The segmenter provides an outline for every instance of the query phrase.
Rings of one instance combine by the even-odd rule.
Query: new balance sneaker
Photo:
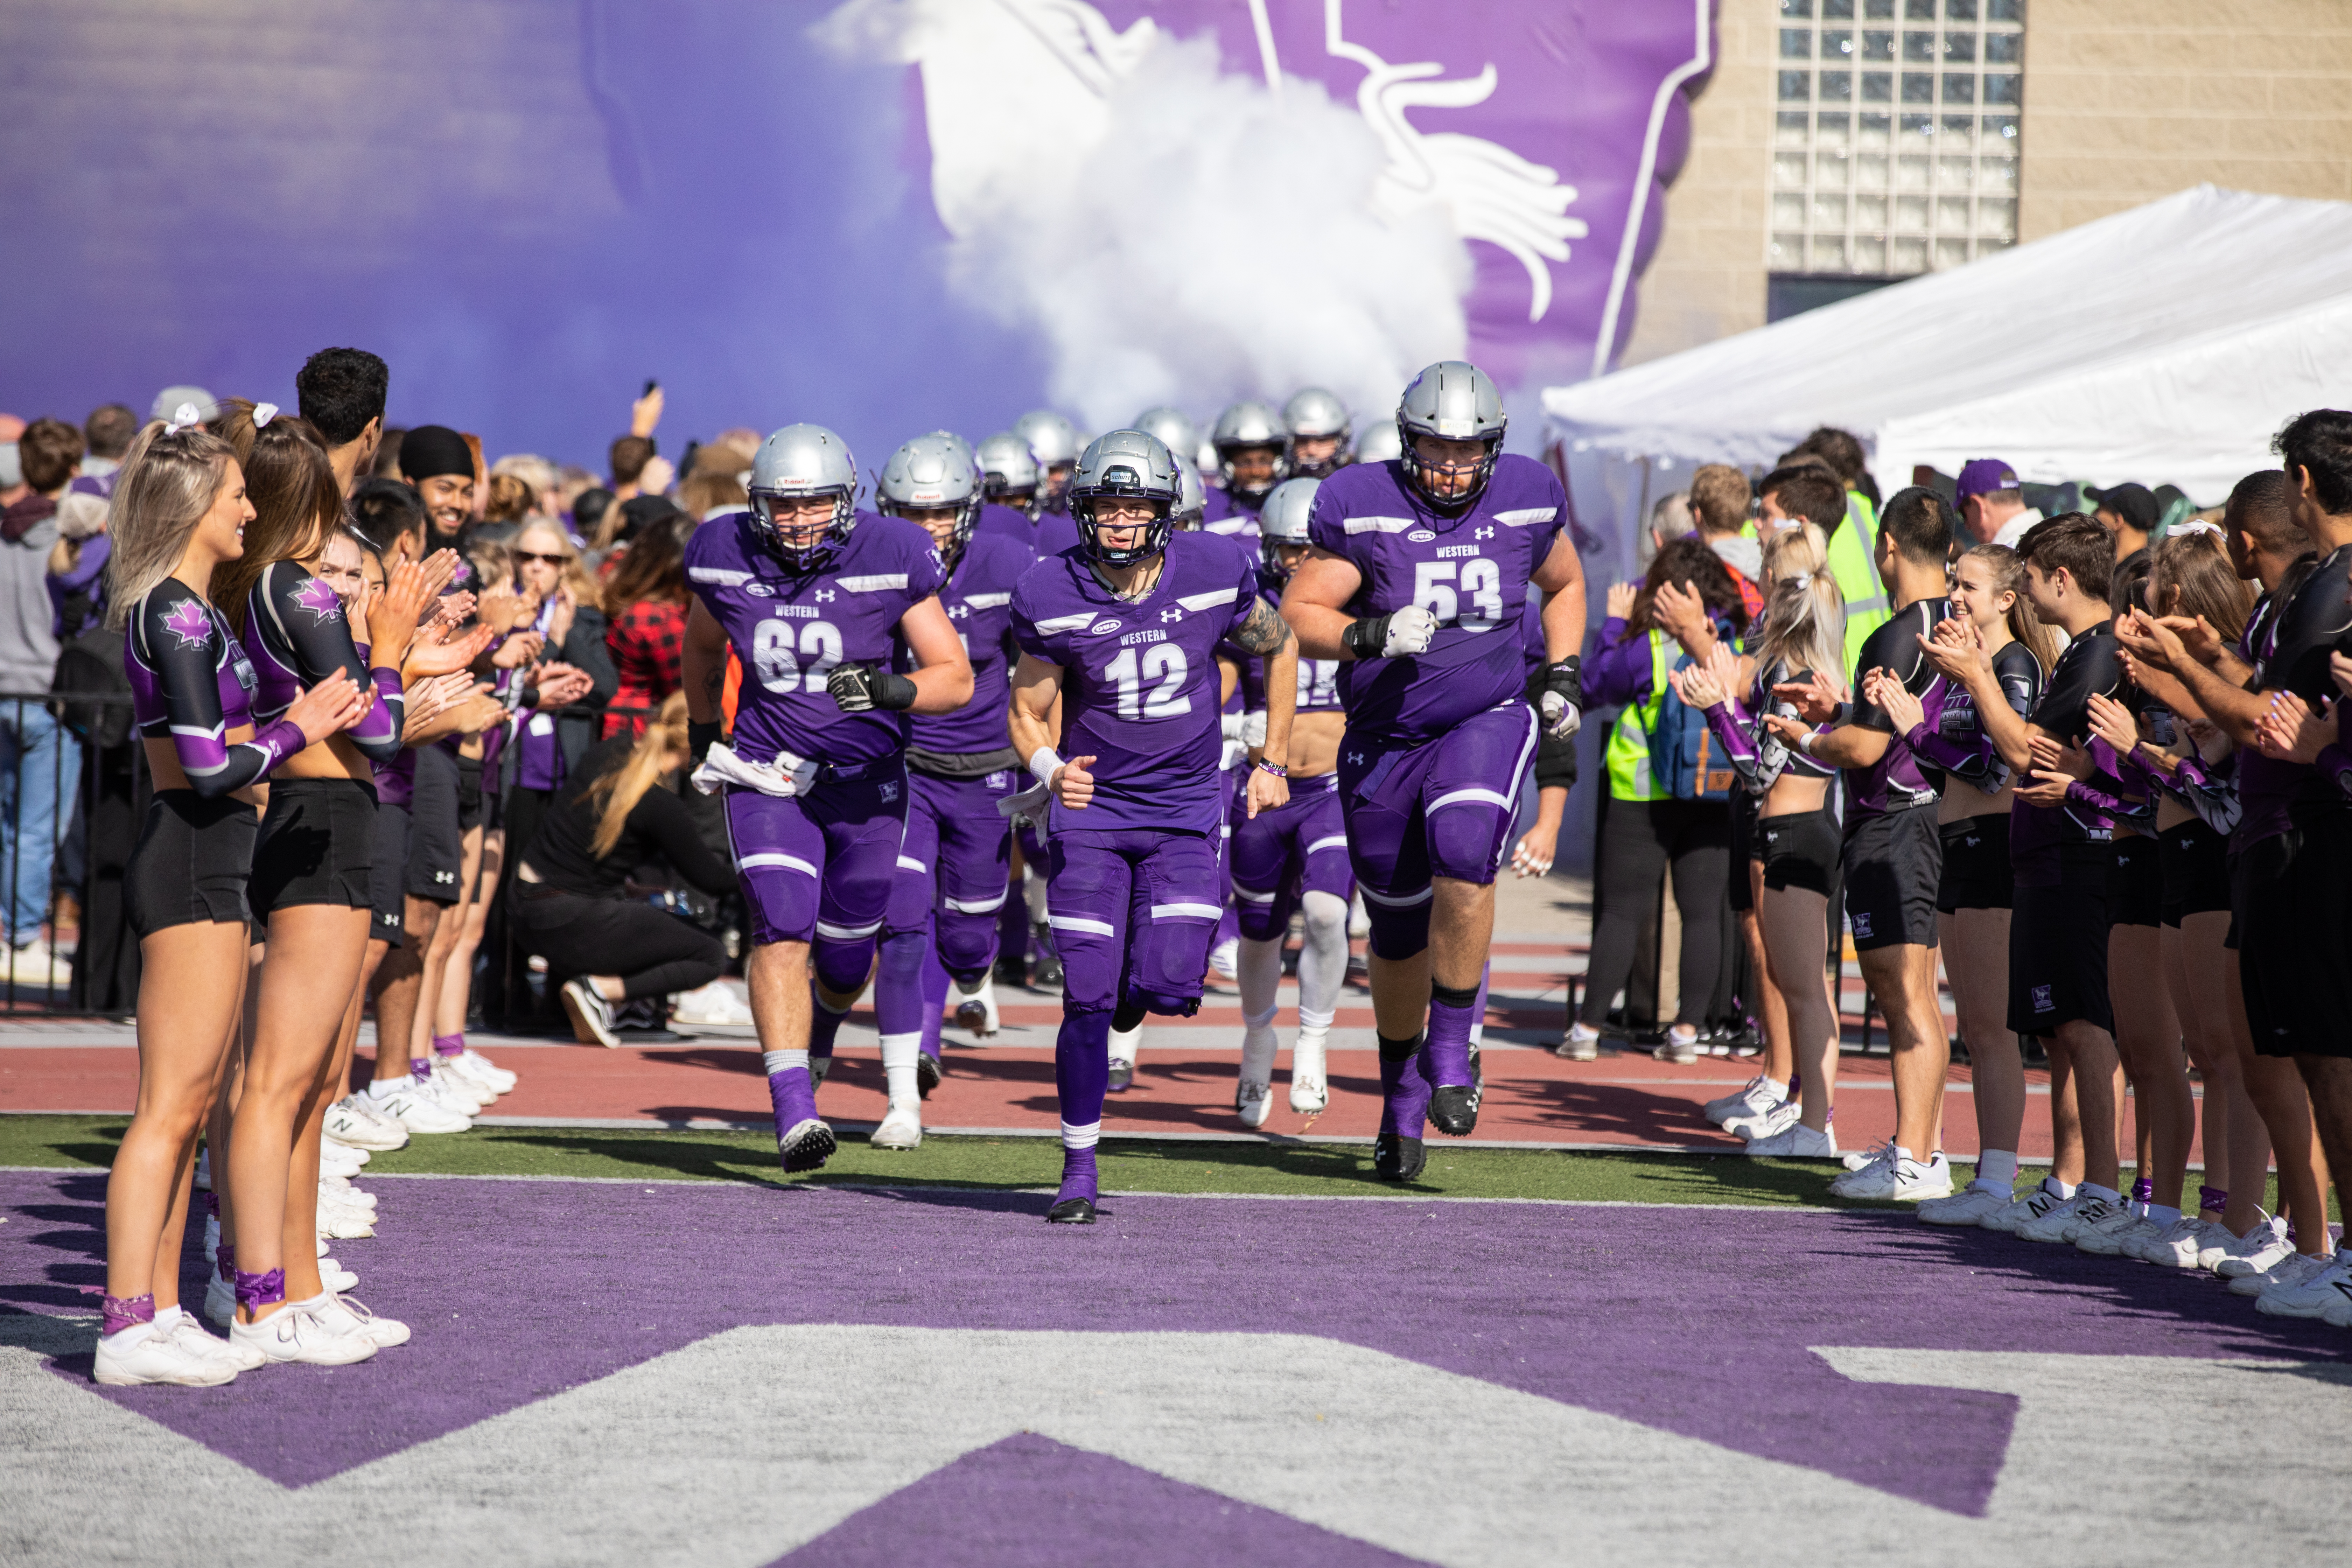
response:
[[[449,1067],[446,1058],[436,1058],[424,1085],[428,1092],[437,1095],[448,1108],[470,1118],[480,1113],[497,1097],[488,1090],[467,1081]]]
[[[2333,1265],[2333,1258],[2318,1258],[2297,1251],[2292,1251],[2265,1270],[2231,1279],[2229,1287],[2232,1293],[2258,1299],[2267,1296],[2273,1289],[2284,1286],[2297,1286]]]
[[[332,1177],[339,1180],[347,1180],[358,1174],[364,1167],[361,1163],[348,1156],[365,1152],[354,1150],[348,1152],[331,1140],[321,1138],[320,1169],[322,1177]]]
[[[951,999],[955,1002],[954,1019],[958,1026],[981,1038],[994,1036],[1000,1029],[1000,1013],[992,977],[983,973],[973,988],[967,990],[961,982],[951,978]]]
[[[1927,1163],[1901,1157],[1851,1173],[1842,1195],[1852,1199],[1902,1202],[1915,1202],[1951,1194],[1950,1164],[1940,1151]]]
[[[319,1237],[340,1240],[368,1238],[376,1235],[373,1215],[351,1205],[337,1204],[322,1194],[318,1203],[314,1218],[314,1226]]]
[[[2252,1228],[2244,1237],[2237,1238],[2211,1268],[2217,1276],[2230,1280],[2266,1272],[2294,1251],[2291,1243],[2286,1239],[2284,1220],[2274,1216]]]
[[[490,1085],[501,1095],[510,1091],[519,1082],[519,1074],[510,1069],[500,1068],[478,1050],[468,1047],[459,1052],[459,1059],[475,1078]]]
[[[1260,1127],[1265,1122],[1271,1109],[1271,1087],[1269,1082],[1244,1079],[1237,1083],[1234,1103],[1235,1110],[1244,1126],[1255,1129]]]
[[[2079,1190],[2074,1197],[2051,1203],[2040,1215],[2018,1224],[2012,1232],[2022,1239],[2043,1244],[2064,1244],[2070,1241],[2069,1232],[2076,1223],[2080,1212],[2085,1205],[2095,1204],[2104,1211],[2110,1206]]]
[[[612,1005],[585,977],[575,977],[561,987],[562,1003],[579,1043],[615,1047],[621,1043],[614,1023]]]
[[[1867,1152],[1843,1153],[1841,1158],[1847,1171],[1832,1182],[1829,1191],[1833,1196],[1852,1196],[1850,1189],[1858,1179],[1873,1175],[1884,1167],[1891,1167],[1895,1158],[1895,1144],[1889,1139]]]
[[[671,1015],[673,1022],[688,1025],[748,1026],[756,1023],[746,996],[723,976],[676,997]]]
[[[1653,1049],[1654,1059],[1676,1065],[1691,1065],[1698,1059],[1700,1045],[1696,1029],[1685,1026],[1671,1026],[1664,1041]]]
[[[2070,1240],[2080,1251],[2095,1256],[2137,1258],[2137,1246],[2162,1234],[2164,1228],[2124,1205],[2117,1205],[2115,1213],[2079,1224]]]
[[[1328,1104],[1325,1033],[1302,1027],[1294,1046],[1288,1096],[1289,1108],[1297,1114],[1312,1115],[1323,1111]]]
[[[909,1107],[892,1105],[869,1139],[870,1147],[900,1151],[911,1151],[920,1146],[923,1135],[919,1113]]]
[[[1572,1023],[1568,1032],[1555,1050],[1555,1055],[1568,1060],[1588,1062],[1597,1059],[1600,1037],[1599,1032],[1580,1023]]]
[[[173,1331],[146,1323],[98,1340],[94,1371],[95,1382],[107,1386],[130,1386],[158,1384],[185,1386],[215,1386],[234,1380],[239,1369],[230,1359],[204,1352],[185,1343]]]
[[[2210,1246],[2218,1257],[2220,1249],[2212,1238],[2217,1232],[2223,1241],[2233,1240],[2221,1226],[2185,1213],[2182,1217],[2153,1237],[2142,1238],[2131,1255],[2143,1261],[2163,1268],[2188,1269],[2198,1268]]]
[[[2025,1224],[2040,1217],[2063,1200],[2044,1181],[2015,1195],[2006,1206],[1990,1214],[1980,1222],[1985,1229],[2013,1235]]]
[[[1888,1162],[1893,1158],[1895,1145],[1891,1137],[1879,1143],[1862,1151],[1849,1152],[1843,1156],[1843,1163],[1849,1172],[1858,1171],[1870,1164]]]
[[[366,1305],[342,1295],[331,1286],[320,1295],[289,1306],[310,1311],[330,1331],[362,1337],[379,1348],[389,1348],[407,1343],[413,1334],[407,1324],[374,1314]]]
[[[330,1255],[321,1254],[317,1264],[322,1283],[328,1289],[340,1293],[356,1289],[360,1278]]]
[[[198,1355],[225,1361],[237,1371],[255,1370],[265,1363],[249,1347],[238,1347],[231,1340],[207,1332],[197,1318],[182,1310],[177,1313],[168,1330],[180,1343]]]
[[[2321,1318],[2332,1304],[2352,1301],[2352,1249],[2340,1249],[2323,1266],[2312,1270],[2298,1283],[2277,1282],[2259,1295],[2256,1307],[2262,1313],[2284,1317]]]
[[[461,1132],[471,1129],[471,1119],[447,1110],[439,1100],[424,1096],[412,1080],[400,1083],[385,1095],[368,1090],[375,1110],[396,1120],[411,1134],[442,1134]]]
[[[1727,1133],[1748,1140],[1774,1136],[1797,1124],[1802,1110],[1797,1101],[1784,1101],[1758,1111],[1737,1114],[1718,1123]]]
[[[333,1328],[306,1305],[289,1303],[257,1323],[235,1322],[229,1332],[234,1342],[259,1352],[268,1362],[278,1363],[299,1363],[323,1365],[348,1365],[374,1356],[379,1346],[363,1333]]]
[[[385,1152],[404,1146],[408,1134],[394,1122],[388,1126],[353,1105],[354,1095],[328,1107],[323,1118],[324,1138],[342,1146],[362,1152]]]
[[[1965,1227],[1983,1227],[1990,1217],[2012,1206],[2011,1189],[2000,1184],[1972,1183],[1969,1187],[1948,1196],[1923,1201],[1918,1206],[1917,1216],[1922,1223],[1942,1226]]]
[[[509,1091],[513,1086],[511,1082],[501,1083],[475,1066],[464,1053],[437,1056],[435,1070],[436,1078],[446,1077],[453,1080],[485,1105]]]
[[[1764,1075],[1759,1074],[1738,1091],[1708,1102],[1703,1109],[1703,1114],[1709,1122],[1721,1126],[1733,1118],[1757,1115],[1786,1101],[1788,1097],[1785,1086],[1776,1084]]]
[[[1744,1149],[1747,1155],[1762,1158],[1835,1159],[1838,1152],[1833,1135],[1826,1131],[1817,1131],[1792,1119],[1774,1133],[1749,1141]]]
[[[348,1177],[322,1173],[319,1182],[322,1194],[331,1194],[336,1202],[363,1209],[371,1214],[374,1211],[377,1202],[375,1195],[355,1186]]]

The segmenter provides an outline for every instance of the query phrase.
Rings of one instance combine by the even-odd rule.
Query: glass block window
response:
[[[1767,258],[1771,271],[1896,277],[1959,265],[2016,244],[2019,143],[2026,0],[1779,0],[1777,97]]]

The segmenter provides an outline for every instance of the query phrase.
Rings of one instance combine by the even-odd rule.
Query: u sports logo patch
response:
[[[1873,917],[1869,911],[1853,911],[1851,915],[1851,924],[1855,937],[1867,940],[1873,936]]]
[[[878,800],[884,804],[894,804],[898,800],[900,785],[897,780],[884,781],[878,787]]]
[[[2053,993],[2053,987],[2048,984],[2032,986],[2032,996],[2034,1012],[2040,1013],[2055,1011]]]

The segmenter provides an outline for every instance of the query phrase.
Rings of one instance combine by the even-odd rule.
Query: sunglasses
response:
[[[568,554],[515,552],[513,558],[519,564],[536,563],[560,567],[568,563],[571,558]]]

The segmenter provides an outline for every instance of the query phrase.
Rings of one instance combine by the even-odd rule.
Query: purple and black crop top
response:
[[[257,680],[253,706],[257,716],[281,716],[302,691],[341,672],[363,686],[372,680],[378,699],[358,723],[341,733],[371,762],[386,763],[400,750],[404,700],[398,669],[371,668],[354,643],[341,602],[330,584],[287,560],[266,566],[248,598],[244,645]]]
[[[232,745],[225,740],[229,729],[254,724],[255,672],[216,608],[177,579],[166,578],[142,599],[131,615],[124,668],[131,689],[135,721],[142,738],[171,741],[182,772],[197,795],[215,798],[255,783],[307,742],[299,727],[282,718],[257,728],[250,739]]]

